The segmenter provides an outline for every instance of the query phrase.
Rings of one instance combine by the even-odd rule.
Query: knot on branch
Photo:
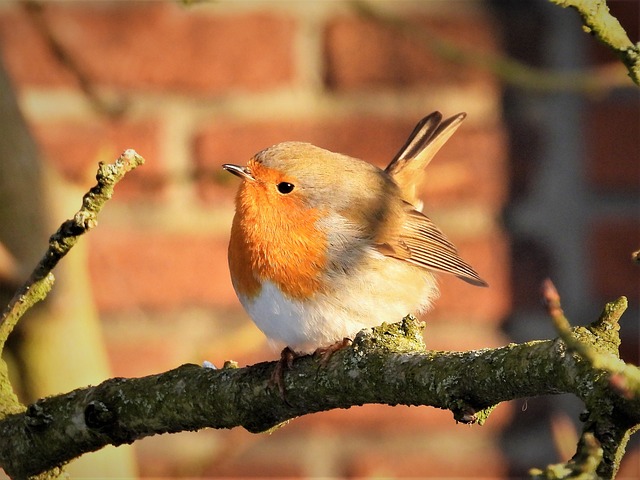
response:
[[[627,298],[623,296],[616,300],[606,304],[599,318],[589,325],[588,329],[612,347],[608,349],[612,353],[617,354],[620,343],[619,329],[620,330],[619,320],[627,308],[628,304]]]
[[[382,325],[363,330],[357,334],[354,340],[352,348],[355,350],[377,350],[386,352],[407,353],[414,353],[423,352],[427,349],[421,334],[425,327],[425,323],[420,321],[412,315],[408,315],[399,322],[391,324],[383,323]]]
[[[497,404],[478,410],[463,400],[459,399],[450,404],[448,408],[453,413],[454,419],[457,422],[465,424],[476,424],[482,426],[488,419],[491,413],[496,408]]]
[[[34,403],[29,406],[25,414],[25,424],[28,429],[33,430],[40,430],[44,429],[50,425],[53,421],[53,416],[45,411],[44,407],[38,403]]]
[[[460,423],[467,424],[472,424],[477,423],[478,419],[477,413],[476,409],[472,407],[462,400],[458,399],[453,402],[449,407],[449,408],[453,414],[455,421]]]
[[[112,426],[117,421],[117,414],[104,403],[100,401],[92,401],[85,407],[84,414],[85,423],[89,429],[100,431],[104,430]]]

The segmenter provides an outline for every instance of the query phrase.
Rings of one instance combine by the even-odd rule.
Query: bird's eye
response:
[[[293,191],[295,186],[291,183],[287,182],[281,182],[277,184],[277,190],[282,194],[287,194]]]

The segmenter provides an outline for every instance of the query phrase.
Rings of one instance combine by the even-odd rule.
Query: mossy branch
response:
[[[53,286],[54,278],[52,271],[58,263],[76,243],[80,235],[97,225],[97,216],[103,206],[112,195],[115,184],[128,172],[144,162],[144,159],[132,150],[127,150],[112,164],[100,164],[96,178],[98,183],[83,197],[82,206],[72,219],[65,221],[51,237],[45,254],[25,283],[17,291],[0,317],[0,355],[9,336],[23,315],[37,303],[45,298]],[[0,420],[9,415],[23,413],[27,408],[19,402],[10,383],[6,364],[0,358]],[[39,478],[57,478],[61,472],[56,468],[43,470]]]
[[[585,396],[581,397],[586,406],[586,410],[582,415],[583,429],[575,456],[567,463],[548,466],[544,471],[536,469],[532,471],[533,478],[543,479],[578,478],[587,479],[614,478],[617,472],[629,438],[640,426],[640,422],[634,421],[630,424],[620,421],[615,412],[622,406],[616,403],[618,398],[633,399],[640,399],[640,369],[621,360],[617,354],[620,343],[618,321],[627,307],[627,299],[622,297],[606,305],[599,319],[587,327],[571,328],[560,304],[560,297],[551,280],[546,280],[543,285],[543,296],[550,316],[562,340],[569,351],[581,357],[599,376],[599,381],[608,384],[608,389],[600,389],[589,383],[585,384]],[[588,337],[591,333],[598,338],[598,345],[593,345]]]
[[[252,432],[263,432],[300,415],[368,403],[422,405],[451,410],[457,420],[476,424],[496,404],[509,400],[548,394],[572,393],[586,402],[592,413],[614,419],[620,430],[628,433],[640,423],[640,395],[622,396],[606,375],[577,353],[572,353],[561,339],[512,344],[499,348],[465,352],[438,352],[425,350],[420,331],[423,325],[409,316],[400,323],[361,331],[351,346],[335,353],[326,364],[319,357],[300,357],[284,375],[286,402],[271,381],[275,361],[240,368],[230,366],[217,370],[187,364],[166,373],[133,379],[110,379],[99,385],[40,400],[29,406],[26,412],[10,415],[0,423],[0,464],[13,479],[32,475],[109,444],[118,445],[156,434],[206,428],[230,428],[241,426]],[[600,329],[592,327],[572,329],[581,342],[595,351],[609,355],[609,342],[603,342]],[[611,472],[604,467],[620,449],[607,444],[600,430],[592,433],[603,450],[602,461],[598,462],[597,473],[608,479]]]
[[[23,286],[17,291],[0,318],[0,352],[2,352],[5,343],[9,335],[19,320],[26,311],[38,302],[44,299],[53,285],[54,278],[51,272],[57,264],[77,242],[80,236],[97,225],[97,216],[107,200],[111,198],[115,185],[123,178],[125,174],[143,163],[144,159],[133,150],[126,150],[113,164],[100,163],[96,177],[98,183],[84,195],[81,208],[72,218],[64,222],[50,238],[48,248],[43,257]]]
[[[600,41],[614,51],[627,68],[629,76],[636,85],[640,86],[640,43],[634,45],[617,19],[611,15],[605,0],[550,0],[551,2],[564,8],[574,8],[581,16],[585,31],[595,36]]]

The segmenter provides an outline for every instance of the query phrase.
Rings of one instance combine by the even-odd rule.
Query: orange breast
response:
[[[233,221],[229,249],[229,265],[235,288],[239,293],[251,298],[260,292],[262,281],[271,281],[286,295],[295,299],[305,299],[311,296],[321,288],[321,275],[327,264],[327,242],[326,235],[316,230],[315,224],[322,214],[322,210],[305,208],[300,197],[294,194],[282,196],[269,187],[271,182],[254,182],[244,181],[240,188],[236,200],[236,214]],[[261,180],[271,172],[260,171]]]

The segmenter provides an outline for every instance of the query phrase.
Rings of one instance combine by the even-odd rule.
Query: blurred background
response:
[[[5,356],[23,400],[64,392],[114,376],[145,376],[191,362],[236,360],[241,366],[278,357],[243,311],[230,285],[226,256],[237,179],[221,171],[221,163],[245,163],[256,151],[283,140],[307,141],[384,166],[391,159],[421,117],[437,109],[446,116],[465,111],[469,117],[431,165],[423,193],[426,210],[491,287],[479,290],[448,276],[441,279],[442,294],[435,310],[426,315],[425,343],[431,349],[470,350],[556,336],[539,299],[540,281],[552,277],[560,292],[566,314],[574,325],[595,321],[605,302],[626,294],[631,305],[622,322],[624,360],[638,364],[640,270],[629,259],[640,246],[640,96],[615,56],[582,30],[578,14],[541,0],[458,0],[343,2],[249,1],[192,2],[34,2],[5,0],[0,5],[0,295],[3,305],[43,254],[48,236],[79,208],[82,194],[93,184],[98,161],[112,161],[127,147],[146,157],[146,165],[124,178],[99,218],[99,227],[83,238],[56,270],[57,282],[51,297],[23,320]],[[484,427],[456,425],[450,412],[430,408],[369,406],[316,414],[295,420],[272,434],[252,435],[240,429],[160,436],[83,457],[68,468],[75,477],[223,477],[512,478],[524,475],[530,467],[567,460],[573,453],[581,403],[568,396],[529,398],[499,405]],[[636,0],[607,1],[634,43],[639,40],[640,8]],[[631,444],[619,478],[640,477],[637,442]]]

